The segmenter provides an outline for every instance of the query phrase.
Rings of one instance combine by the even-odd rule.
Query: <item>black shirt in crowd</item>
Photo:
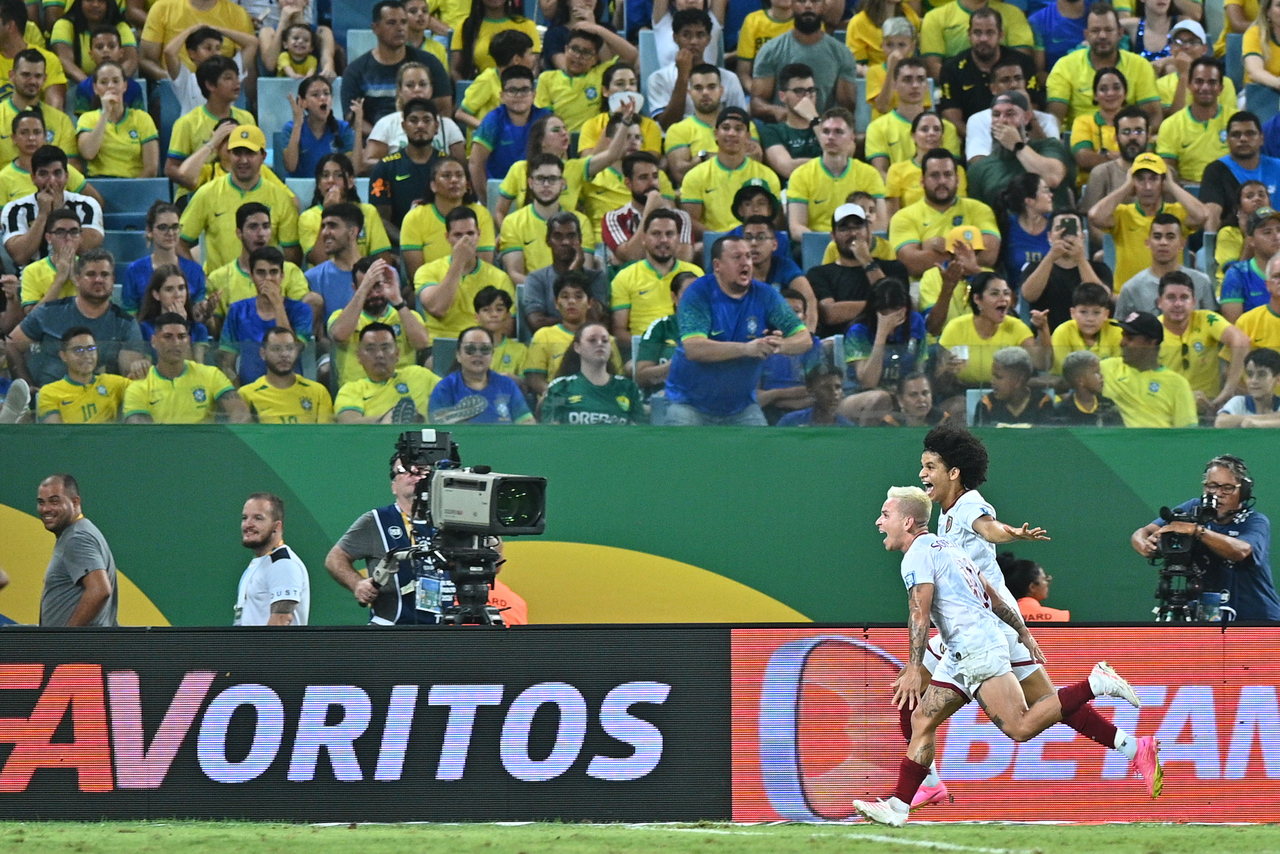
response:
[[[982,71],[973,60],[971,48],[944,62],[940,74],[942,97],[938,106],[939,110],[959,109],[966,121],[974,114],[991,108],[993,96],[990,89],[990,73]],[[1044,103],[1043,93],[1039,88],[1034,61],[1021,52],[1002,46],[997,62],[1010,56],[1018,60],[1022,67],[1024,80],[1034,108],[1041,109]]]

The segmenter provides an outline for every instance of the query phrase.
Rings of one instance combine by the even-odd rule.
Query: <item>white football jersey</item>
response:
[[[938,533],[956,544],[978,568],[984,578],[1001,594],[1001,598],[1015,613],[1019,611],[1016,599],[1008,589],[996,558],[996,547],[974,530],[974,523],[984,515],[997,519],[994,509],[977,490],[969,490],[962,494],[948,511],[939,512]]]
[[[242,575],[239,586],[234,624],[240,626],[267,626],[272,604],[283,599],[297,602],[293,612],[293,626],[306,626],[309,618],[309,578],[305,565],[291,548],[282,544],[271,552],[252,561]]]
[[[989,598],[981,584],[979,570],[957,545],[946,538],[926,533],[916,538],[902,559],[901,572],[904,583],[908,590],[919,584],[928,583],[934,585],[931,618],[948,649],[959,653],[1007,644],[1000,630],[1000,622],[991,609]]]

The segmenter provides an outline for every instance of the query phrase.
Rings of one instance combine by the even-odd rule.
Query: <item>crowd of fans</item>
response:
[[[536,21],[517,0],[381,0],[369,9],[374,48],[349,56],[310,0],[0,0],[0,165],[5,421],[190,423],[219,419],[273,422],[926,425],[953,418],[986,425],[1280,426],[1280,174],[1280,119],[1248,112],[1226,71],[1227,32],[1242,33],[1244,81],[1280,91],[1280,50],[1268,4],[1228,0],[1225,31],[1210,38],[1198,0],[1164,2],[933,0],[540,0]],[[146,213],[146,252],[117,258],[95,179],[168,179],[173,193]],[[166,127],[155,94],[170,85],[183,113]],[[259,82],[270,75],[298,81],[285,102]],[[315,178],[312,198],[297,198],[284,179]],[[254,117],[291,117],[271,140]],[[653,50],[642,62],[638,29],[652,29]]]

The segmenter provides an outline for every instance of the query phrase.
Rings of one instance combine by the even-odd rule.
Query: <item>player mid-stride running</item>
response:
[[[1095,665],[1088,679],[1046,695],[1028,707],[1010,664],[1009,644],[999,627],[1002,621],[1011,626],[1034,660],[1043,663],[1044,657],[1016,609],[1011,609],[963,552],[946,539],[928,532],[933,501],[918,487],[892,487],[876,522],[887,550],[904,552],[900,571],[909,595],[910,660],[894,684],[896,703],[916,705],[907,755],[902,761],[893,797],[875,802],[855,800],[852,806],[864,817],[883,824],[902,827],[909,817],[910,804],[934,760],[936,729],[959,708],[952,689],[930,684],[923,664],[931,622],[938,628],[959,684],[978,701],[992,723],[1016,742],[1026,742],[1099,696],[1119,697],[1139,708],[1140,701],[1130,685],[1104,662]]]

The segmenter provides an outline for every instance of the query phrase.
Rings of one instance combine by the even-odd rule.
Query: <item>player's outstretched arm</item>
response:
[[[1045,530],[1039,527],[1033,528],[1028,523],[1024,523],[1019,529],[999,521],[988,515],[984,515],[974,522],[974,530],[987,541],[994,544],[1001,544],[1016,541],[1047,541],[1051,539]]]

